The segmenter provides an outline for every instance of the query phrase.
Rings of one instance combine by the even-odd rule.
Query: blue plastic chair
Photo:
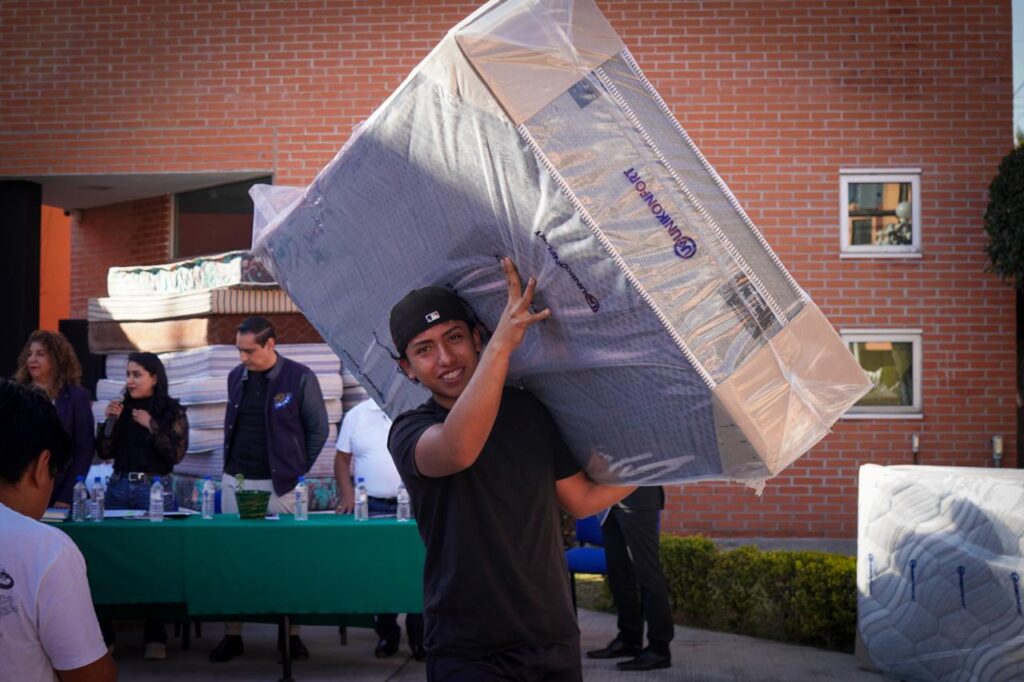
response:
[[[571,583],[574,609],[576,605],[576,584],[575,577],[576,573],[607,575],[607,564],[599,515],[594,515],[577,520],[576,525],[577,540],[580,546],[572,548],[566,551],[566,557]]]

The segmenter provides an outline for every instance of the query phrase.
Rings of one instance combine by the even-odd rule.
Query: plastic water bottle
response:
[[[399,484],[397,492],[397,504],[396,517],[398,522],[408,522],[411,518],[410,500],[408,492],[404,484]]]
[[[154,477],[150,493],[149,510],[149,520],[152,522],[162,522],[164,519],[164,489],[159,476]]]
[[[306,521],[308,518],[308,491],[304,476],[300,476],[294,490],[294,519],[297,521]]]
[[[72,522],[83,522],[87,520],[89,511],[88,508],[88,492],[83,475],[79,475],[73,488],[72,501]]]
[[[201,514],[203,519],[209,520],[213,518],[215,512],[216,490],[215,486],[210,476],[206,476],[201,491]]]
[[[92,497],[90,503],[90,516],[92,521],[97,522],[103,521],[105,516],[105,491],[102,482],[101,477],[98,476],[94,478],[94,483],[92,489]]]
[[[355,521],[367,521],[369,518],[369,509],[368,492],[364,478],[360,477],[357,481],[357,485],[355,489],[354,515]]]

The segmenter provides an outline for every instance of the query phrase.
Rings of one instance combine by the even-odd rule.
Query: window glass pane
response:
[[[849,342],[851,351],[874,385],[870,392],[855,405],[859,407],[896,407],[913,406],[913,342],[865,341]]]
[[[272,180],[270,176],[177,194],[176,257],[188,257],[251,248],[252,240],[253,204],[247,192],[253,184],[270,184]]]
[[[912,185],[908,182],[849,182],[848,187],[848,204],[850,245],[884,246],[891,245],[912,245]]]

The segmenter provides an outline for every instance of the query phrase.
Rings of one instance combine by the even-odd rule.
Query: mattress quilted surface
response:
[[[906,680],[1007,682],[1024,679],[1024,620],[1021,578],[1024,574],[1024,471],[953,467],[864,465],[860,470],[858,538],[858,634],[863,656],[880,671]]]

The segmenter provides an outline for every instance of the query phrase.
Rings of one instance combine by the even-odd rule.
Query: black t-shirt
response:
[[[575,619],[560,532],[560,511],[554,482],[580,471],[546,409],[530,393],[506,386],[493,429],[474,465],[447,477],[432,478],[421,475],[415,466],[415,446],[425,429],[446,419],[449,412],[431,399],[418,408],[400,415],[392,426],[388,446],[407,489],[426,549],[424,576],[425,645],[435,655],[481,656],[525,643],[574,642],[579,632]]]
[[[234,429],[230,451],[226,457],[225,472],[230,475],[242,474],[248,479],[271,479],[271,471],[268,452],[266,423],[267,397],[269,382],[269,370],[262,372],[249,371],[247,380],[243,382],[243,388]]]

